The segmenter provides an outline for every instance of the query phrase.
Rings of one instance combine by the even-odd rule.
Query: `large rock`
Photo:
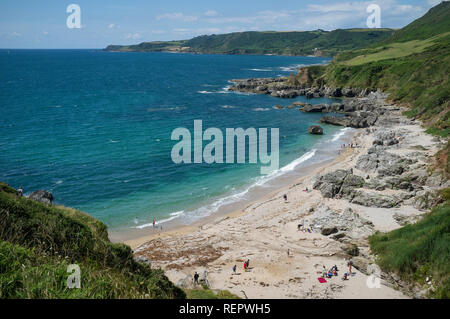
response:
[[[340,214],[334,211],[327,206],[321,204],[314,213],[314,214],[308,217],[308,221],[312,228],[320,232],[325,236],[332,235],[334,236],[339,234],[335,239],[346,237],[358,239],[367,237],[375,232],[373,223],[359,215],[350,208],[345,209],[343,213]]]
[[[403,200],[395,196],[380,194],[372,192],[361,191],[357,191],[353,194],[353,198],[351,200],[352,203],[368,207],[389,208],[395,207],[399,206],[402,201]]]
[[[311,134],[318,135],[322,135],[323,133],[323,128],[318,125],[313,125],[308,128],[308,133]]]
[[[322,112],[322,111],[327,109],[328,107],[328,105],[324,104],[320,104],[314,105],[308,104],[304,106],[300,109],[300,111],[305,112]]]
[[[44,190],[39,190],[34,192],[33,192],[29,195],[29,199],[31,199],[42,203],[51,205],[53,201],[54,198],[52,194]]]
[[[320,190],[323,196],[327,198],[332,198],[339,194],[342,196],[347,197],[352,193],[355,188],[359,188],[363,187],[365,183],[364,178],[353,174],[353,170],[337,170],[337,171],[328,173],[322,176],[317,177],[316,181],[313,186],[314,189]]]

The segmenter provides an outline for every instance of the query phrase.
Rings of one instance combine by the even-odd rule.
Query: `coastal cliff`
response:
[[[313,31],[298,31],[280,32],[274,31],[258,32],[254,31],[250,32],[240,32],[225,34],[200,36],[189,40],[173,41],[165,41],[145,42],[135,45],[121,46],[123,45],[111,45],[105,48],[105,51],[120,52],[168,52],[191,53],[214,54],[263,54],[278,55],[301,56],[332,56],[341,51],[365,47],[379,41],[386,39],[395,31],[391,29],[339,29],[332,31],[317,30]]]

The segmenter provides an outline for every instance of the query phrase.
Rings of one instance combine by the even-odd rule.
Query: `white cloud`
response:
[[[176,20],[180,21],[189,22],[197,21],[198,19],[199,18],[195,16],[185,15],[182,13],[168,13],[160,15],[159,15],[155,18],[159,21],[160,20]]]
[[[218,15],[218,12],[214,10],[210,10],[206,11],[204,15],[209,17],[213,17]]]
[[[427,3],[430,5],[434,6],[441,3],[443,1],[441,0],[427,0]]]
[[[115,28],[115,24],[110,24],[109,23],[108,28],[111,29]]]
[[[141,38],[141,35],[138,33],[129,33],[124,37],[128,40],[136,40]]]

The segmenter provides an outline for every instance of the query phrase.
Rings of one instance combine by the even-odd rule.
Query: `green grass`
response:
[[[420,221],[415,224],[409,225],[385,234],[379,232],[369,238],[371,250],[377,255],[377,262],[381,267],[385,271],[398,273],[402,279],[416,282],[421,285],[425,285],[425,278],[431,276],[436,289],[431,293],[431,297],[440,298],[450,298],[450,205],[447,203],[435,208]]]
[[[195,289],[186,289],[184,290],[188,299],[240,299],[239,297],[233,294],[227,290],[222,290],[215,292],[205,287],[201,287],[203,288]]]
[[[342,63],[351,66],[374,62],[387,59],[392,59],[404,57],[413,54],[423,52],[427,48],[433,45],[441,38],[449,35],[450,32],[440,35],[424,40],[414,40],[406,42],[393,43],[373,49],[370,54],[370,50],[364,50],[361,52],[362,54],[355,57]]]
[[[0,183],[0,262],[0,284],[1,298],[184,298],[186,293],[172,284],[160,269],[152,269],[147,265],[134,261],[132,251],[129,246],[111,243],[108,239],[106,226],[88,215],[72,209],[46,205],[16,195],[16,191],[5,184]],[[66,280],[69,275],[66,271],[69,264],[76,264],[80,265],[82,281],[81,289],[67,289]]]
[[[395,30],[387,29],[351,29],[347,30],[339,29],[332,31],[325,31],[321,30],[309,31],[291,31],[285,32],[273,31],[255,32],[257,31],[212,35],[206,35],[193,38],[189,40],[161,42],[144,42],[140,44],[128,46],[108,46],[105,50],[120,51],[136,51],[147,52],[177,50],[179,51],[220,54],[266,54],[289,55],[311,55],[315,53],[315,49],[318,49],[322,55],[332,56],[339,52],[363,47],[387,39]]]

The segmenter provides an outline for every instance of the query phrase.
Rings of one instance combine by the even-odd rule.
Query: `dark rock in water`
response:
[[[29,195],[29,199],[30,199],[46,204],[52,204],[53,200],[54,199],[52,194],[44,190],[39,190],[34,192]]]
[[[274,108],[279,110],[283,109],[283,106],[279,105],[275,105]]]
[[[308,104],[306,105],[300,109],[300,111],[305,112],[322,112],[322,111],[327,109],[328,105],[324,104],[321,104],[315,105]]]
[[[322,127],[321,127],[317,125],[313,125],[308,128],[308,133],[310,134],[321,135],[323,134],[323,130]]]

